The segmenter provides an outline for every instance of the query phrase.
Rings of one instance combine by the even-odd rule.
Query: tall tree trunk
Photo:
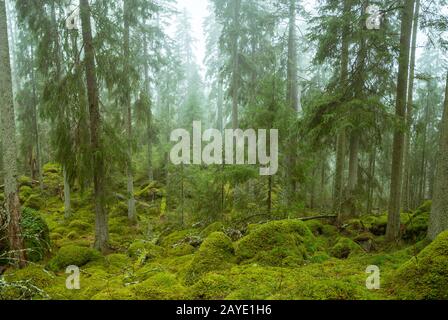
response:
[[[411,156],[410,151],[411,145],[410,141],[412,124],[413,122],[413,95],[414,87],[415,67],[416,55],[417,39],[419,22],[420,4],[420,0],[415,0],[415,8],[413,26],[412,42],[410,64],[408,91],[406,107],[406,127],[404,151],[404,155],[403,192],[403,210],[407,213],[410,209],[410,182],[411,184],[410,176]]]
[[[40,141],[38,119],[38,110],[37,106],[38,102],[36,86],[36,80],[34,64],[34,58],[35,54],[33,46],[31,44],[31,52],[32,66],[31,70],[32,92],[32,113],[31,111],[33,127],[34,145],[36,153],[36,168],[38,173],[39,185],[42,192],[44,190],[41,158]]]
[[[232,43],[232,57],[233,61],[232,76],[232,126],[233,130],[238,129],[239,123],[238,115],[239,85],[239,80],[240,76],[239,69],[239,40],[240,18],[241,0],[233,0],[233,15],[234,33]]]
[[[93,167],[94,193],[96,218],[95,221],[95,248],[103,252],[108,250],[109,233],[108,230],[108,215],[105,209],[105,182],[104,163],[103,152],[101,144],[101,118],[99,106],[99,97],[96,72],[94,51],[92,35],[90,6],[88,0],[80,0],[80,12],[84,47],[86,80],[89,106],[90,122],[91,150],[93,158]]]
[[[346,131],[344,127],[339,133],[337,138],[336,157],[335,179],[334,186],[333,211],[338,214],[340,221],[342,218],[343,186],[346,155]],[[343,28],[342,37],[341,62],[341,67],[340,82],[341,86],[347,86],[348,74],[349,50],[349,34],[350,30],[348,22],[346,23]],[[343,11],[345,17],[351,12],[351,0],[344,0],[344,4]]]
[[[289,0],[289,29],[288,42],[287,65],[287,102],[295,116],[297,115],[299,102],[298,97],[298,66],[297,47],[296,24],[297,0]],[[296,165],[297,158],[296,151],[297,147],[294,135],[289,138],[288,145],[288,152],[286,156],[286,168],[285,172],[287,184],[287,197],[288,205],[292,204],[297,187],[297,184],[293,172]]]
[[[12,252],[11,256],[13,264],[23,268],[26,264],[26,256],[20,222],[21,222],[21,210],[18,192],[17,175],[17,162],[15,115],[13,101],[12,80],[9,50],[7,19],[5,1],[0,0],[0,109],[2,133],[3,150],[4,178],[5,184],[4,191],[6,208],[6,212],[9,220],[8,229],[8,233],[9,245]]]
[[[296,15],[297,5],[296,0],[290,0],[289,7],[289,25],[288,48],[287,75],[287,91],[288,103],[290,107],[294,112],[298,112],[298,67],[297,48],[296,25]]]
[[[147,140],[148,173],[148,178],[150,182],[154,180],[153,168],[152,161],[152,144],[153,140],[152,133],[152,115],[151,92],[151,86],[149,72],[149,61],[148,48],[147,35],[145,34],[143,38],[144,40],[144,46],[145,62],[144,66],[145,70],[145,88],[147,93],[148,105],[146,124],[147,137],[148,141]]]
[[[408,85],[410,49],[414,6],[415,0],[406,0],[402,1],[403,7],[401,15],[401,30],[400,43],[399,66],[397,87],[396,108],[396,116],[399,121],[405,121],[406,111],[406,102]],[[388,222],[386,234],[386,238],[390,241],[398,240],[400,228],[400,211],[402,186],[403,166],[404,132],[402,128],[399,127],[395,129],[394,135],[391,176]]]
[[[434,191],[434,196],[432,204],[432,209],[430,217],[429,226],[428,237],[433,240],[442,232],[448,229],[448,149],[448,72],[447,75],[444,109],[441,127],[441,133],[438,153],[437,158]]]
[[[130,67],[129,57],[130,55],[130,8],[130,0],[125,0],[124,3],[123,15],[124,21],[123,55],[124,65],[124,75],[126,83],[124,87],[124,96],[123,96],[125,112],[125,121],[127,140],[127,159],[126,163],[127,183],[128,214],[128,219],[132,222],[136,222],[136,213],[134,193],[134,184],[132,158],[132,120],[131,97],[131,90],[128,78]]]

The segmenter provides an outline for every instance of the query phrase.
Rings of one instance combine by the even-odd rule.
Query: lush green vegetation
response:
[[[386,219],[384,215],[369,215],[348,221],[344,226],[337,228],[331,219],[303,221],[291,215],[288,219],[269,221],[258,219],[246,225],[236,224],[227,216],[222,223],[203,224],[185,229],[178,224],[178,220],[162,219],[163,198],[157,198],[154,208],[141,207],[138,213],[138,227],[128,222],[126,205],[118,199],[111,203],[110,211],[111,251],[105,256],[90,248],[94,234],[93,212],[89,200],[90,194],[74,193],[74,213],[70,219],[65,219],[62,198],[48,191],[41,192],[38,186],[30,186],[23,182],[21,196],[28,199],[36,197],[41,200],[36,210],[24,207],[24,228],[30,240],[26,242],[30,255],[35,258],[25,269],[8,269],[0,283],[0,298],[6,299],[244,299],[447,299],[446,285],[448,280],[448,234],[444,233],[433,243],[423,240],[427,232],[427,220],[431,202],[427,202],[414,212],[402,215],[401,224],[406,239],[398,244],[388,244],[384,239]],[[81,267],[80,290],[67,290],[65,283],[67,276],[65,267],[75,265]],[[365,271],[368,265],[377,265],[381,272],[381,289],[369,291],[365,285],[368,275]],[[50,180],[62,180],[61,176],[52,174],[45,177]],[[135,193],[138,200],[144,189],[144,185]],[[299,216],[314,216],[313,212],[304,212]]]

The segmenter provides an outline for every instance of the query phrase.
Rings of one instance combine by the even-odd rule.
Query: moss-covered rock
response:
[[[102,258],[100,253],[93,249],[79,246],[72,245],[68,245],[61,248],[55,256],[49,261],[48,266],[49,269],[55,271],[59,271],[71,265],[81,267],[92,261],[98,260]]]
[[[230,279],[223,275],[213,273],[209,273],[200,279],[190,288],[192,297],[193,299],[204,300],[223,300],[230,293],[234,286],[232,284]]]
[[[330,254],[334,257],[341,259],[345,259],[354,254],[361,253],[363,252],[363,250],[357,243],[350,239],[349,238],[341,237],[336,243],[330,250]]]
[[[143,282],[139,284],[129,287],[137,299],[142,300],[172,300],[187,299],[187,289],[179,282],[174,274],[166,272],[160,272],[149,278]]]
[[[235,260],[233,242],[223,232],[214,232],[208,236],[202,244],[191,263],[187,269],[185,280],[187,284],[193,284],[203,275],[211,271],[222,270],[229,268]]]
[[[411,259],[398,269],[394,278],[393,285],[399,298],[417,300],[426,299],[448,299],[448,230],[438,236],[435,241],[420,252],[417,257]]]
[[[236,245],[236,254],[239,261],[257,262],[264,265],[279,266],[296,266],[301,264],[316,251],[319,249],[315,238],[311,232],[302,221],[294,220],[284,220],[282,221],[274,221],[261,225],[256,228],[251,230],[248,235],[242,238]]]

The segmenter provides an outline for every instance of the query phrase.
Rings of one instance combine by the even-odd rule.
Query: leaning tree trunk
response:
[[[103,252],[108,251],[108,242],[109,238],[108,227],[108,216],[105,207],[105,187],[104,160],[102,152],[101,139],[101,119],[99,107],[99,100],[96,73],[94,50],[92,35],[90,6],[88,0],[80,0],[80,11],[82,27],[82,31],[84,46],[85,62],[86,84],[88,97],[90,120],[90,130],[93,171],[95,210],[96,215],[95,222],[95,248]]]
[[[413,100],[414,82],[415,72],[416,50],[419,20],[420,6],[420,0],[416,0],[413,25],[412,44],[412,49],[410,61],[410,65],[407,102],[406,107],[407,112],[406,119],[406,131],[405,135],[404,158],[403,189],[403,210],[407,213],[410,209],[410,189],[411,177],[410,173],[411,169],[411,151],[410,153],[411,145],[410,141],[411,133],[411,129],[413,121]]]
[[[434,187],[434,195],[433,199],[429,225],[428,237],[433,240],[442,232],[448,229],[448,153],[448,73],[447,75],[444,111],[441,126],[441,132],[439,148],[437,159],[435,180]]]
[[[152,144],[153,140],[152,133],[152,113],[151,92],[151,88],[149,72],[149,63],[148,48],[147,35],[145,34],[143,38],[144,51],[145,57],[144,69],[145,75],[145,90],[146,90],[148,106],[146,122],[147,144],[148,178],[150,182],[154,180],[153,166],[152,161]]]
[[[399,238],[400,224],[401,194],[402,188],[403,166],[404,136],[404,132],[401,127],[397,127],[394,133],[393,150],[391,170],[391,179],[389,205],[389,210],[386,237],[389,241],[393,241]],[[410,50],[414,4],[415,0],[404,0],[401,18],[401,29],[400,44],[399,65],[396,104],[396,115],[397,119],[404,122],[406,114],[406,104],[408,84]]]
[[[3,149],[4,178],[5,182],[4,192],[7,217],[9,221],[8,226],[8,237],[12,260],[13,264],[23,268],[26,264],[26,257],[24,249],[23,235],[21,229],[21,210],[18,192],[17,175],[17,167],[16,158],[17,154],[16,147],[16,136],[15,117],[13,99],[11,67],[10,63],[7,21],[5,1],[0,0],[0,109]]]

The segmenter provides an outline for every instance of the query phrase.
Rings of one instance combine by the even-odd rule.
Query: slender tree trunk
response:
[[[148,141],[147,142],[148,171],[148,175],[149,181],[153,181],[154,179],[152,160],[152,139],[153,141],[152,132],[152,115],[151,92],[151,87],[149,73],[149,59],[148,50],[147,35],[144,35],[144,46],[145,62],[144,66],[145,70],[145,88],[147,92],[148,104],[146,127]]]
[[[108,228],[108,215],[105,209],[105,180],[103,151],[101,144],[101,118],[99,106],[99,97],[96,74],[95,59],[92,35],[90,6],[88,0],[80,0],[80,11],[84,46],[86,78],[90,118],[90,125],[91,147],[93,159],[93,172],[94,188],[95,210],[96,214],[95,225],[95,248],[103,252],[107,252],[108,248],[109,235]]]
[[[342,128],[337,137],[336,158],[336,163],[334,189],[333,211],[338,214],[340,221],[342,218],[343,186],[346,157],[346,130]],[[350,30],[348,24],[344,24],[342,35],[341,64],[340,83],[342,87],[346,86],[348,78],[349,45],[349,34]],[[344,6],[343,11],[345,16],[349,14],[351,10],[351,0],[344,0]]]
[[[405,121],[406,111],[406,103],[409,74],[409,65],[411,38],[414,6],[415,0],[402,1],[403,7],[401,17],[401,30],[400,43],[399,66],[397,87],[396,108],[396,116],[399,121]],[[392,163],[388,221],[386,237],[389,241],[397,240],[399,236],[400,226],[400,211],[402,186],[403,166],[404,132],[402,128],[396,128],[394,134]]]
[[[71,206],[71,194],[70,185],[66,168],[64,167],[63,166],[63,170],[64,190],[64,215],[66,219],[70,218],[72,213]]]
[[[295,112],[299,111],[298,110],[298,67],[297,48],[296,25],[296,15],[297,5],[296,0],[290,0],[289,7],[289,25],[288,48],[287,78],[287,95],[290,108]]]
[[[448,72],[447,74],[444,109],[441,127],[441,133],[439,146],[439,150],[437,156],[434,190],[434,196],[432,204],[432,209],[430,217],[428,236],[432,241],[442,232],[448,229],[448,149]]]
[[[38,173],[39,185],[42,192],[44,190],[42,169],[41,158],[40,141],[38,119],[38,110],[37,105],[38,103],[36,85],[36,81],[34,65],[34,55],[35,55],[33,46],[31,46],[31,58],[33,62],[33,65],[31,69],[32,93],[32,113],[31,111],[32,116],[34,141],[36,153],[36,168]]]
[[[19,200],[17,178],[17,162],[15,115],[13,101],[12,80],[9,50],[8,32],[5,0],[0,0],[0,108],[3,149],[4,179],[5,184],[4,191],[6,208],[6,212],[9,219],[8,232],[9,245],[12,252],[11,256],[13,264],[23,268],[26,264],[26,257],[21,226],[21,209]]]
[[[124,100],[126,130],[127,140],[127,159],[126,163],[127,181],[128,216],[129,220],[132,222],[136,222],[136,213],[134,193],[134,184],[132,158],[132,121],[131,98],[131,90],[128,78],[130,67],[129,57],[130,53],[130,0],[125,0],[123,12],[124,20],[124,42],[123,46],[124,74],[126,84],[125,84],[123,100]]]
[[[234,9],[233,15],[234,33],[232,42],[232,57],[233,61],[232,78],[232,127],[234,130],[238,129],[239,123],[238,115],[239,83],[240,74],[239,69],[239,40],[240,18],[241,0],[233,0]]]
[[[298,92],[298,66],[297,47],[296,24],[297,0],[289,0],[289,33],[288,37],[287,70],[287,100],[288,104],[295,116],[296,116],[299,107]],[[294,135],[289,138],[288,145],[288,150],[289,149],[285,158],[286,164],[285,176],[287,184],[287,197],[288,205],[292,204],[297,186],[296,180],[293,173],[294,168],[296,165],[296,152],[297,147]]]

